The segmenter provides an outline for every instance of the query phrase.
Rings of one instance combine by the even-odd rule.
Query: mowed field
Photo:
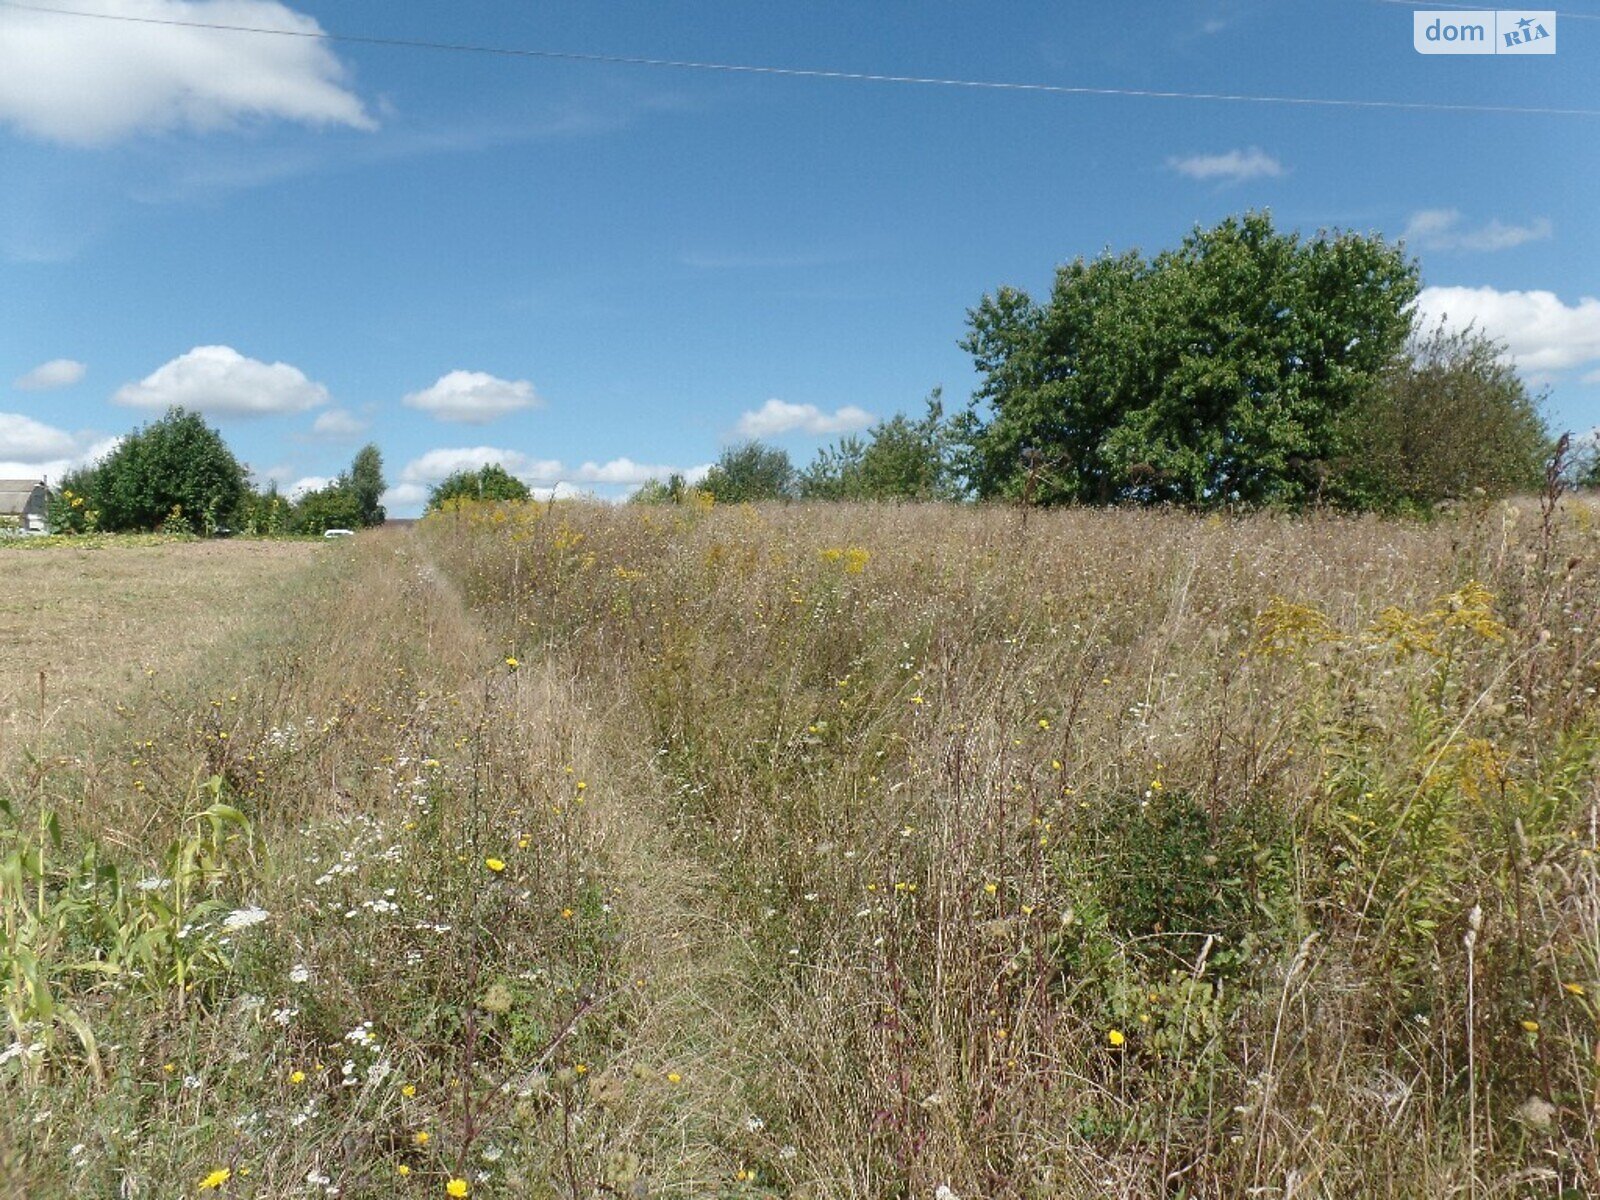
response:
[[[98,710],[122,697],[145,671],[181,671],[206,649],[258,628],[264,617],[288,597],[324,547],[308,542],[213,541],[121,546],[113,543],[86,550],[61,547],[0,550],[0,571],[5,579],[0,605],[0,760],[57,726],[96,720]]]
[[[1431,523],[937,507],[485,505],[330,547],[236,543],[17,552],[0,556],[18,585],[0,621],[50,629],[6,649],[0,884],[7,1035],[0,1044],[0,1195],[302,1197],[1118,1197],[1579,1196],[1599,1189],[1600,713],[1600,527],[1586,502],[1459,511]]]

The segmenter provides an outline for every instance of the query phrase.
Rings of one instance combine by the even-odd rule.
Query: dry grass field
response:
[[[112,543],[84,551],[65,547],[0,550],[0,567],[5,583],[0,600],[0,759],[60,725],[103,719],[102,709],[123,695],[147,669],[180,670],[204,649],[258,628],[264,617],[291,595],[323,547],[307,542],[214,541],[120,546]]]
[[[52,724],[45,764],[6,772],[0,828],[0,975],[9,1033],[0,1044],[0,1194],[34,1197],[883,1197],[1579,1197],[1600,1189],[1600,873],[1597,869],[1600,531],[1588,506],[1489,506],[1424,524],[1135,512],[828,506],[628,509],[566,504],[477,507],[276,564],[98,555],[87,565],[25,567],[91,622],[85,583],[187,606],[182,622],[120,616],[121,637],[53,643],[63,689],[93,709],[80,729]],[[175,668],[145,676],[150,652]]]

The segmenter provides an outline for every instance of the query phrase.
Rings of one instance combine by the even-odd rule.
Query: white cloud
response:
[[[381,503],[392,512],[403,509],[420,509],[427,501],[429,490],[427,485],[419,483],[399,483],[390,487],[382,494]]]
[[[260,468],[248,463],[247,468],[252,486],[263,489],[270,484],[276,485],[281,491],[285,486],[298,477],[294,468],[285,462],[264,468]]]
[[[35,137],[81,145],[98,145],[138,132],[186,128],[209,130],[261,118],[369,129],[375,126],[359,98],[345,86],[346,69],[326,43],[309,36],[270,36],[0,9],[0,119]],[[273,0],[97,0],[95,11],[138,20],[234,24],[312,34],[321,31],[317,21]]]
[[[1500,291],[1491,287],[1427,287],[1419,294],[1416,311],[1424,322],[1431,325],[1445,320],[1456,329],[1471,325],[1506,343],[1509,356],[1524,370],[1538,372],[1562,370],[1600,361],[1600,299],[1585,296],[1569,306],[1551,291]]]
[[[676,472],[692,484],[704,477],[711,464],[681,467],[640,463],[623,456],[600,463],[589,460],[571,468],[558,459],[535,459],[519,451],[487,446],[434,449],[403,465],[397,481],[384,495],[383,504],[397,511],[421,509],[431,487],[457,471],[475,471],[487,464],[498,465],[529,486],[535,499],[564,498],[588,494],[586,485],[606,490],[611,499],[620,499],[651,479],[664,480]]]
[[[368,423],[343,409],[330,409],[318,415],[312,426],[312,436],[332,439],[353,438],[364,432],[368,427]]]
[[[22,414],[0,413],[0,457],[22,461],[72,457],[79,452],[79,439],[68,432],[45,424]]]
[[[333,481],[331,477],[305,476],[295,480],[282,490],[287,500],[296,501],[308,493],[327,487]]]
[[[54,482],[74,469],[97,462],[120,444],[122,437],[96,438],[91,434],[74,435],[19,414],[0,414],[0,479],[47,479]]]
[[[1402,237],[1412,248],[1439,250],[1495,251],[1517,247],[1528,242],[1551,238],[1553,231],[1552,221],[1545,217],[1537,218],[1526,225],[1507,225],[1496,219],[1476,228],[1463,228],[1461,212],[1454,209],[1424,209],[1413,214]]]
[[[406,395],[403,399],[405,405],[425,411],[441,420],[475,424],[485,424],[516,411],[542,404],[531,383],[523,380],[509,381],[481,372],[456,370],[448,373],[424,390]]]
[[[522,452],[486,446],[466,448],[443,448],[432,450],[407,463],[400,472],[400,482],[425,485],[437,483],[456,472],[464,470],[475,471],[485,465],[497,465],[518,478],[529,472],[536,474],[550,468],[560,472],[559,461],[543,462],[532,460]]]
[[[1183,157],[1171,157],[1166,161],[1169,168],[1184,176],[1203,181],[1239,182],[1262,177],[1281,178],[1286,172],[1280,161],[1256,146],[1245,150],[1237,149],[1217,154],[1200,154]]]
[[[843,406],[830,415],[811,404],[793,404],[774,398],[767,400],[760,409],[743,413],[736,427],[741,436],[753,438],[769,437],[794,432],[802,432],[814,435],[832,435],[863,430],[872,425],[875,417],[857,406]]]
[[[50,390],[70,386],[82,380],[87,370],[86,364],[65,358],[42,363],[14,381],[13,386],[21,390],[34,391]]]
[[[136,407],[161,408],[175,405],[209,414],[247,416],[302,412],[328,402],[327,388],[310,380],[298,369],[283,362],[268,364],[244,356],[228,346],[199,346],[165,364],[138,383],[123,386],[112,397],[117,403]]]
[[[710,469],[710,464],[687,468],[662,465],[639,464],[625,456],[600,464],[587,461],[562,477],[573,482],[636,487],[653,480],[665,480],[674,474],[682,474],[688,482],[695,482]]]

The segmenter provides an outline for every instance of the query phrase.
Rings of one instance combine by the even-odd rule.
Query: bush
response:
[[[198,415],[173,407],[159,420],[132,432],[98,465],[81,478],[79,492],[90,497],[87,507],[99,513],[99,528],[115,532],[164,528],[176,509],[182,522],[191,532],[208,533],[233,515],[247,491],[245,471],[218,433]]]
[[[1539,487],[1553,445],[1535,399],[1503,356],[1504,346],[1474,329],[1451,331],[1441,326],[1428,333],[1415,331],[1405,351],[1389,369],[1382,388],[1353,416],[1352,453],[1341,482],[1349,499],[1365,507],[1425,506],[1479,492],[1493,499]]]
[[[490,501],[527,501],[532,495],[526,484],[511,475],[499,464],[485,464],[476,471],[464,470],[453,473],[431,489],[426,508],[429,512],[440,510],[448,501],[457,500]]]
[[[796,482],[794,469],[786,451],[752,440],[725,449],[700,485],[702,490],[711,493],[719,503],[739,503],[789,498],[794,494]]]

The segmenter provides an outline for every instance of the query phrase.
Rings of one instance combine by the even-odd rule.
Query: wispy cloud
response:
[[[15,380],[13,386],[23,391],[38,391],[51,390],[71,386],[81,381],[87,372],[86,365],[75,360],[60,358],[42,363]]]
[[[1412,215],[1402,237],[1412,248],[1434,250],[1457,250],[1489,252],[1513,248],[1534,241],[1549,239],[1553,233],[1553,225],[1549,218],[1539,217],[1524,225],[1507,224],[1495,218],[1480,226],[1470,227],[1463,224],[1463,215],[1454,208],[1421,209]]]
[[[1167,158],[1167,167],[1179,174],[1197,180],[1231,183],[1260,178],[1279,178],[1288,173],[1279,160],[1258,147],[1235,149],[1220,153]]]
[[[0,12],[0,119],[39,139],[78,145],[101,145],[142,132],[182,128],[209,130],[267,118],[306,124],[374,128],[374,123],[361,100],[345,86],[346,67],[326,44],[312,37],[246,37],[197,28],[153,27],[12,9]],[[197,23],[222,16],[239,23],[310,35],[321,31],[317,21],[274,0],[229,0],[225,5],[187,0],[101,0],[96,11],[114,15]]]
[[[319,414],[312,425],[311,434],[314,438],[333,440],[342,440],[354,438],[367,430],[369,423],[344,409],[330,409]]]

